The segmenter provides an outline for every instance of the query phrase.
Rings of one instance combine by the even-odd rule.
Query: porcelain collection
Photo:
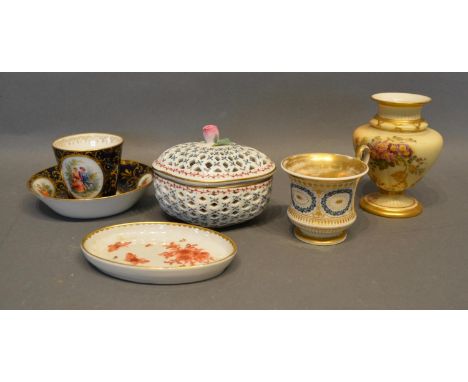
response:
[[[115,277],[139,283],[172,284],[200,281],[215,277],[224,271],[237,254],[237,246],[230,237],[204,227],[218,228],[246,222],[261,214],[270,200],[275,163],[260,150],[220,138],[219,129],[213,125],[203,126],[204,141],[178,144],[162,152],[151,166],[121,158],[123,139],[116,135],[104,133],[88,133],[59,138],[51,144],[58,164],[34,174],[28,182],[28,188],[38,199],[60,215],[81,219],[92,219],[121,213],[134,205],[152,183],[159,206],[166,214],[191,224],[165,222],[136,222],[104,227],[87,234],[80,247],[86,259],[103,272]],[[360,206],[367,212],[386,217],[412,217],[422,212],[421,203],[404,192],[424,176],[436,160],[442,148],[443,139],[421,116],[421,108],[432,99],[421,95],[405,93],[381,93],[371,96],[378,104],[378,112],[368,123],[357,128],[352,136],[356,157],[330,153],[307,153],[290,155],[280,163],[290,180],[290,204],[287,210],[296,238],[308,244],[331,245],[343,242],[357,217],[354,201],[359,180],[368,173],[379,191],[361,197]]]

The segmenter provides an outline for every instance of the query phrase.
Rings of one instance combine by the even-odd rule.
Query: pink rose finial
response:
[[[219,137],[219,130],[217,126],[213,125],[207,125],[202,128],[205,141],[209,144],[214,144],[218,141]]]

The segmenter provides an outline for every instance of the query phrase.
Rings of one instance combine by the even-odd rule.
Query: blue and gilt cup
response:
[[[281,164],[284,171],[288,173],[290,180],[291,202],[287,212],[289,218],[295,227],[294,232],[298,239],[307,243],[319,245],[331,245],[343,242],[346,238],[348,229],[356,219],[356,213],[354,205],[354,200],[357,186],[360,178],[368,172],[369,148],[363,145],[357,148],[355,157],[337,154],[323,153],[310,153],[293,155],[284,159]]]
[[[106,133],[83,133],[60,138],[54,141],[52,145],[61,176],[71,198],[84,199],[103,197],[114,195],[117,190],[117,184],[121,159],[123,140],[120,136]]]

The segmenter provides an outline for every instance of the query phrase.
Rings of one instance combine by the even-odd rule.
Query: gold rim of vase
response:
[[[393,92],[382,92],[371,95],[371,99],[375,101],[381,105],[395,107],[417,107],[422,106],[431,102],[432,100],[430,97],[423,95],[413,93]],[[392,101],[382,98],[388,96],[390,99],[390,95],[396,96],[399,95],[400,97],[407,96],[421,99],[418,101],[406,101],[404,100]]]

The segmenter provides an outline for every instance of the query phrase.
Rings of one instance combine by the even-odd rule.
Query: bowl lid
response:
[[[168,149],[161,154],[158,159],[152,163],[156,173],[163,176],[167,175],[173,178],[202,183],[219,183],[263,178],[271,175],[275,169],[275,164],[271,159],[261,152],[253,148],[237,144],[227,139],[219,139],[219,129],[213,125],[208,125],[203,127],[204,142],[192,142],[179,144]]]

